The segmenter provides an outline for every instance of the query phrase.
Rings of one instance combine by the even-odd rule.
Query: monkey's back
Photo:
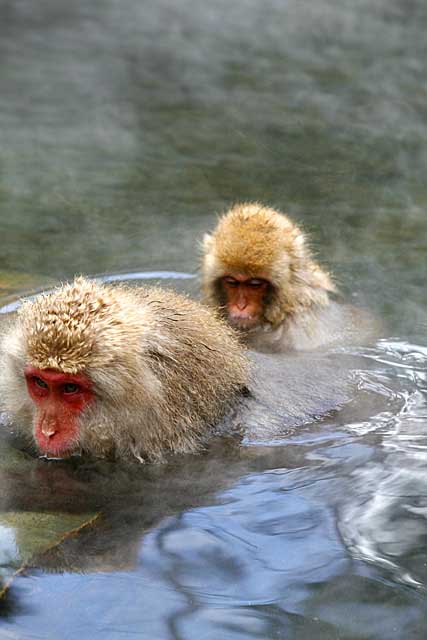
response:
[[[157,374],[161,380],[167,393],[171,408],[177,416],[187,414],[190,405],[207,420],[216,421],[219,414],[224,414],[223,404],[248,383],[249,362],[232,329],[209,309],[190,299],[174,292],[155,288],[137,290],[137,294],[139,298],[145,321],[149,327],[149,336],[142,331],[141,341],[144,357],[154,362]]]

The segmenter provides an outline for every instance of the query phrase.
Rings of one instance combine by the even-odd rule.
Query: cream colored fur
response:
[[[313,331],[313,323],[319,311],[329,305],[329,293],[336,290],[329,274],[314,261],[304,233],[288,216],[258,203],[245,203],[236,205],[220,218],[218,225],[212,234],[207,234],[204,239],[203,278],[203,290],[206,302],[215,308],[221,307],[218,282],[224,275],[245,274],[249,278],[262,278],[268,280],[273,287],[274,292],[257,328],[249,331],[246,336],[249,345],[255,341],[259,348],[268,341],[276,343],[274,351],[295,347],[290,335],[283,335],[301,320],[309,333]],[[266,333],[275,332],[275,336],[269,335],[266,340]]]
[[[232,331],[207,308],[180,295],[155,288],[134,289],[123,287],[103,286],[82,277],[72,283],[24,304],[3,337],[0,390],[3,407],[25,434],[32,434],[34,407],[27,393],[23,372],[26,364],[71,373],[85,373],[93,381],[96,401],[82,414],[79,437],[75,447],[97,455],[112,455],[123,458],[132,457],[142,460],[161,460],[166,452],[194,452],[202,446],[211,429],[236,400],[248,377],[248,362]]]

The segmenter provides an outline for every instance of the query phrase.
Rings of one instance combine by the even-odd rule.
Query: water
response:
[[[79,272],[112,276],[164,271],[196,274],[201,236],[215,223],[216,215],[237,200],[259,200],[288,211],[312,233],[319,259],[334,272],[345,298],[373,309],[385,322],[382,339],[372,347],[355,350],[358,393],[342,411],[295,431],[284,440],[238,445],[221,439],[202,456],[180,458],[166,466],[129,467],[77,460],[53,464],[27,457],[3,437],[0,446],[0,583],[11,586],[0,600],[0,638],[74,638],[227,639],[267,638],[365,640],[420,640],[425,637],[427,570],[427,288],[427,207],[426,6],[422,0],[291,1],[181,2],[113,1],[16,0],[2,3],[0,27],[0,214],[2,238],[0,261],[0,305],[15,304],[22,294],[50,286]],[[196,293],[198,280],[179,278],[169,284]]]

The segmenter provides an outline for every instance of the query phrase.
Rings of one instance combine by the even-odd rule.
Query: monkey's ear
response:
[[[211,235],[207,233],[205,233],[203,237],[203,247],[205,251],[210,251],[212,247],[213,240]]]

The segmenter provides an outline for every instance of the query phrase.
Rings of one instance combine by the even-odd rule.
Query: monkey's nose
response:
[[[47,426],[43,426],[41,430],[44,436],[48,438],[51,438],[57,431],[55,427],[56,426],[50,425],[45,425]]]
[[[236,305],[239,311],[243,311],[247,306],[248,303],[246,299],[238,299]]]

